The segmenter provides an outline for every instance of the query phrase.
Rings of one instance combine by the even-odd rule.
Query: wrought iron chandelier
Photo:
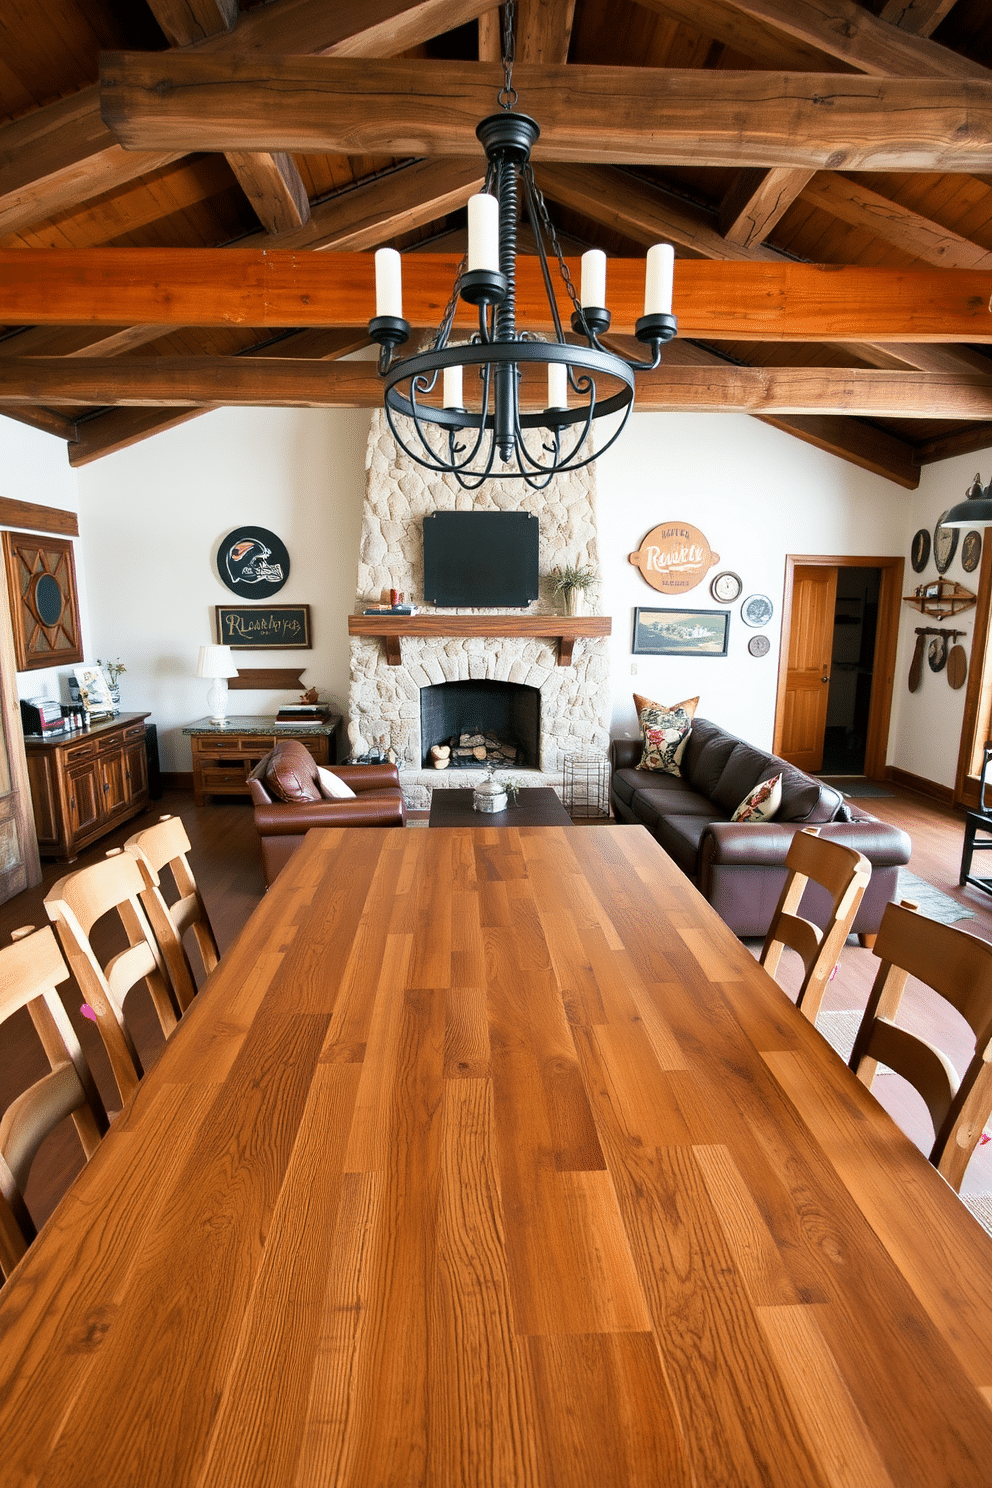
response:
[[[522,479],[534,489],[543,489],[555,475],[580,468],[607,451],[623,430],[633,404],[634,373],[659,367],[662,345],[676,336],[677,322],[671,311],[673,249],[656,243],[647,253],[644,315],[635,322],[635,336],[652,351],[650,361],[630,361],[603,348],[599,338],[609,329],[611,317],[605,306],[606,255],[593,249],[582,256],[581,299],[576,291],[530,163],[530,152],[541,131],[533,118],[513,111],[518,97],[512,85],[514,2],[504,6],[503,49],[504,84],[496,97],[502,111],[482,119],[476,131],[489,160],[484,191],[468,200],[468,252],[461,262],[447,308],[426,350],[394,361],[393,352],[410,338],[410,323],[403,318],[400,254],[390,247],[376,251],[376,315],[369,321],[369,335],[380,346],[379,371],[385,382],[384,409],[395,440],[413,460],[437,474],[453,474],[464,489],[477,489],[487,478]],[[520,187],[535,241],[555,336],[548,340],[517,328],[515,282]],[[449,344],[458,297],[478,307],[478,330],[467,344]],[[554,293],[549,248],[573,306],[570,329],[588,344],[566,341]],[[544,372],[548,406],[537,412],[521,412],[521,382]],[[588,440],[594,421],[612,415],[618,419],[599,449],[591,452]]]

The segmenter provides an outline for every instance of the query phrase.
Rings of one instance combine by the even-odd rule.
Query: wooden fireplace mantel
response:
[[[401,641],[404,636],[457,637],[477,636],[538,637],[556,639],[558,644],[558,666],[571,666],[574,643],[577,638],[606,636],[611,633],[611,616],[580,616],[484,614],[419,614],[415,615],[350,615],[348,627],[349,636],[381,637],[385,643],[387,663],[392,666],[401,665]]]

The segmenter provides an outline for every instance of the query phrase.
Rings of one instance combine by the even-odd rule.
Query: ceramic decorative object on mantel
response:
[[[596,575],[591,567],[562,564],[551,570],[552,594],[561,600],[564,614],[568,616],[577,616],[584,613],[585,593],[596,581]]]

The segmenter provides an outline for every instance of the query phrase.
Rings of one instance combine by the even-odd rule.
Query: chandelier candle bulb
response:
[[[463,405],[463,371],[460,365],[444,368],[443,375],[443,406],[448,409],[460,409]]]
[[[479,193],[468,198],[468,271],[499,271],[499,208],[497,198],[488,193]]]
[[[402,318],[402,285],[401,256],[397,250],[390,248],[379,248],[375,254],[376,301],[376,315],[398,318]]]
[[[646,259],[646,270],[644,312],[645,316],[657,314],[670,314],[672,307],[674,256],[674,248],[669,244],[655,244],[648,251]]]
[[[547,371],[548,393],[548,399],[547,408],[552,409],[562,409],[567,407],[567,368],[565,364],[557,363],[549,363]]]
[[[583,253],[581,260],[581,292],[580,297],[583,308],[604,308],[606,304],[606,253],[596,249]]]

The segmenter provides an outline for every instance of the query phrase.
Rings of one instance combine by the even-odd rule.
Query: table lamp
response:
[[[200,647],[196,676],[212,679],[207,695],[207,703],[211,713],[211,723],[225,724],[227,716],[227,679],[239,675],[230,645],[212,644]]]

